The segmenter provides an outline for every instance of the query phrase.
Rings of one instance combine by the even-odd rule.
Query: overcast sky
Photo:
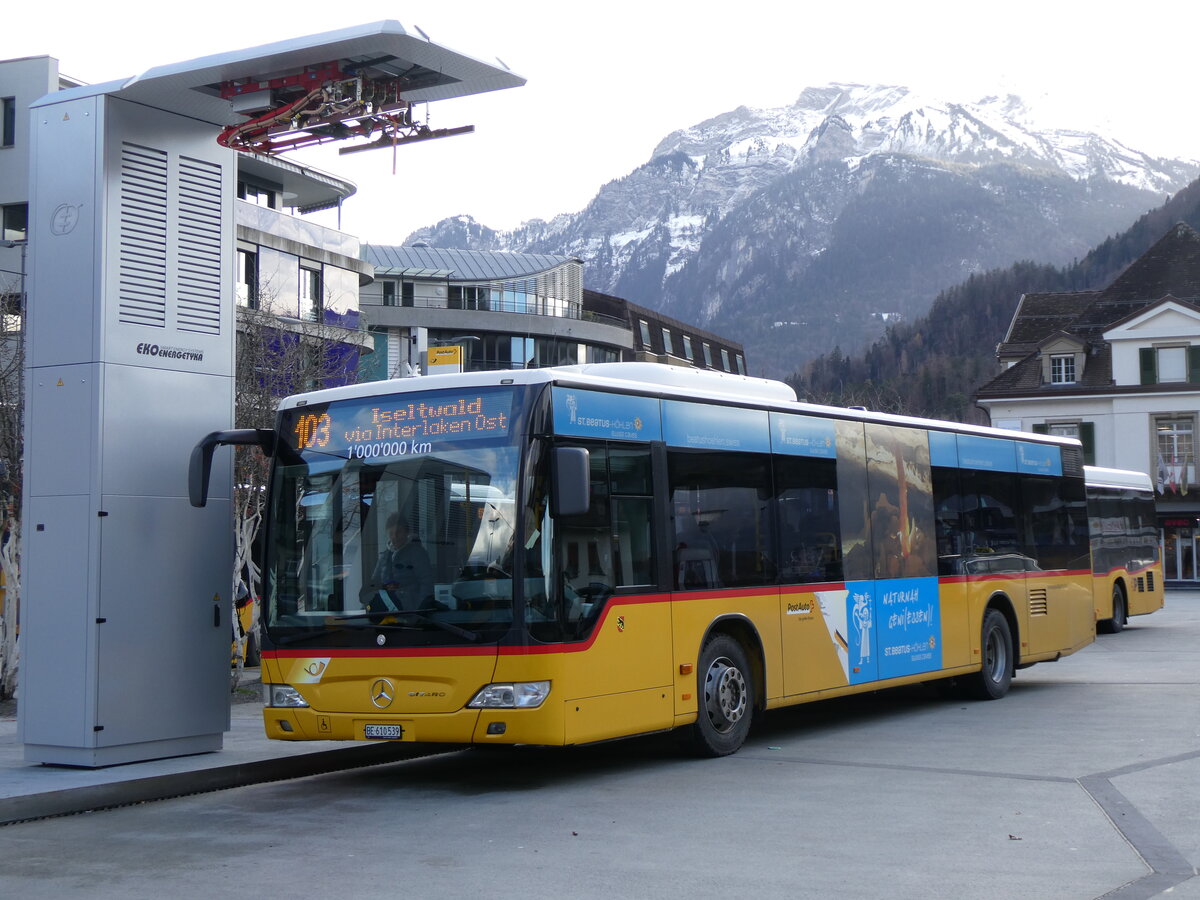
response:
[[[622,0],[578,4],[554,0],[429,0],[339,3],[291,0],[270,4],[195,4],[195,9],[142,0],[24,2],[6,7],[0,29],[0,58],[48,54],[59,58],[62,73],[92,83],[131,76],[158,65],[386,19],[421,28],[433,41],[486,61],[499,58],[529,82],[522,88],[429,105],[432,128],[474,124],[477,133],[398,148],[396,175],[390,149],[342,157],[323,149],[298,158],[350,179],[360,187],[343,212],[344,229],[376,243],[399,243],[411,230],[463,212],[496,229],[583,208],[602,184],[642,165],[665,135],[740,105],[763,107],[789,105],[804,87],[833,81],[905,85],[944,100],[969,101],[995,93],[1018,93],[1051,125],[1095,129],[1152,154],[1200,159],[1194,55],[1186,49],[1200,26],[1200,6],[1192,2],[1154,3],[1152,15],[1125,6],[1117,17],[1103,4],[1050,0],[977,3],[928,1],[813,3]]]

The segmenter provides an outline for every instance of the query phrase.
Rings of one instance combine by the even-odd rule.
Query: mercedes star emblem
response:
[[[394,687],[390,681],[383,678],[374,681],[370,690],[370,699],[374,706],[381,709],[385,709],[391,705],[395,695]]]

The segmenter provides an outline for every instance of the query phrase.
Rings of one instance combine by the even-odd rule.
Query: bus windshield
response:
[[[279,647],[318,640],[324,646],[429,646],[495,642],[508,633],[514,617],[511,573],[520,452],[511,438],[512,390],[476,390],[469,396],[436,391],[420,398],[377,397],[283,411],[279,434],[300,452],[277,456],[271,495],[264,610],[270,640]]]

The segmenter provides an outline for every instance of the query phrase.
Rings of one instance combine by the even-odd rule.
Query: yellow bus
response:
[[[1147,474],[1122,470],[1084,466],[1088,510],[1095,614],[1098,630],[1104,633],[1117,633],[1123,630],[1129,616],[1145,615],[1162,608],[1164,603],[1164,589],[1153,482]]]
[[[754,716],[776,707],[936,679],[953,679],[982,700],[1003,697],[1017,669],[1069,655],[1094,640],[1096,621],[1081,448],[1078,441],[802,403],[782,382],[656,364],[616,363],[413,378],[324,390],[284,400],[276,431],[215,432],[198,444],[192,459],[192,503],[203,504],[213,448],[224,443],[258,443],[274,456],[265,541],[261,657],[266,733],[280,740],[394,740],[447,743],[572,745],[675,729],[701,755],[725,756],[741,747]]]

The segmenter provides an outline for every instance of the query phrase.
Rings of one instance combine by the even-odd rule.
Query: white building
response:
[[[1078,437],[1084,445],[1085,463],[1148,472],[1156,481],[1166,580],[1176,583],[1200,583],[1197,560],[1200,501],[1194,441],[1200,409],[1200,234],[1182,222],[1173,228],[1102,291],[1023,295],[997,355],[1005,370],[978,390],[977,401],[997,427]]]

